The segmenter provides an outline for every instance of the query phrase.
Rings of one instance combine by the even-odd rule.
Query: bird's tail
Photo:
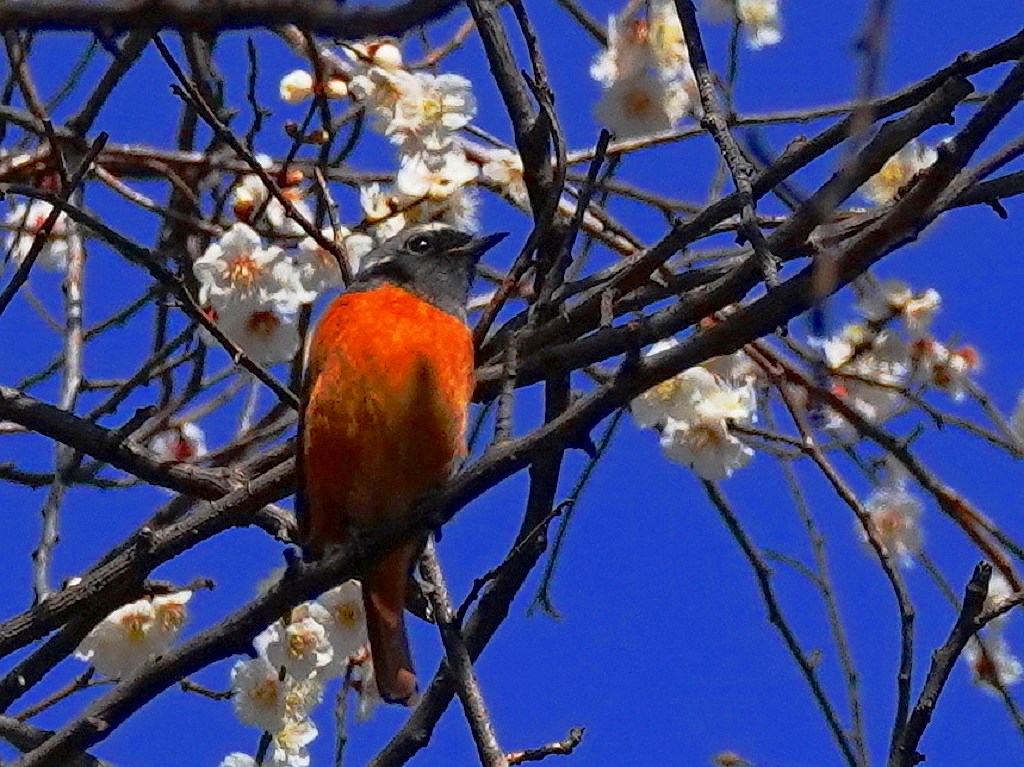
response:
[[[418,688],[412,661],[404,617],[407,582],[412,563],[418,547],[414,543],[404,545],[385,555],[367,575],[363,585],[363,595],[368,633],[377,687],[382,698],[388,702],[410,705],[414,702]]]

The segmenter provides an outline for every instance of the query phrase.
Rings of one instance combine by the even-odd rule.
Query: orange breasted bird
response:
[[[352,285],[330,305],[313,334],[309,349],[299,430],[297,503],[304,546],[308,554],[320,557],[330,545],[344,543],[352,532],[372,531],[378,525],[395,522],[411,512],[418,501],[447,480],[464,452],[467,411],[474,388],[474,348],[466,317],[466,305],[478,258],[505,235],[476,237],[444,225],[430,224],[408,228],[370,252]],[[363,597],[376,682],[382,698],[408,704],[418,691],[404,621],[407,581],[422,544],[413,540],[388,551],[364,576]]]

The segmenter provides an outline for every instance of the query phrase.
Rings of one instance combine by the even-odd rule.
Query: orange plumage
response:
[[[445,481],[464,452],[467,410],[473,391],[473,343],[466,323],[397,285],[385,284],[370,290],[341,295],[330,307],[313,335],[308,362],[306,399],[301,428],[302,483],[306,506],[306,541],[316,555],[331,543],[343,543],[350,528],[367,529],[409,513],[418,500]],[[392,551],[364,579],[368,628],[380,688],[383,695],[403,701],[416,692],[403,618],[407,578],[418,546],[412,542]]]

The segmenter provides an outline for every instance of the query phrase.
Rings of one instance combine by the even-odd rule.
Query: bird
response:
[[[308,557],[317,558],[357,536],[405,518],[420,500],[445,482],[466,454],[465,438],[468,410],[474,388],[474,347],[466,309],[478,259],[506,235],[475,236],[448,225],[433,223],[409,227],[376,247],[364,258],[353,283],[328,306],[310,338],[304,378],[297,451],[298,483],[297,506],[303,550]],[[368,568],[363,578],[363,600],[375,681],[381,697],[388,702],[412,705],[418,690],[404,619],[407,583],[424,540],[413,540],[396,545]]]

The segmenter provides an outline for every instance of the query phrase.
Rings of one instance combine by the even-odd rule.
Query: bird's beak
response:
[[[474,262],[479,260],[483,254],[503,240],[508,236],[508,232],[499,232],[494,234],[473,238],[465,245],[459,248],[458,252],[471,258]]]

